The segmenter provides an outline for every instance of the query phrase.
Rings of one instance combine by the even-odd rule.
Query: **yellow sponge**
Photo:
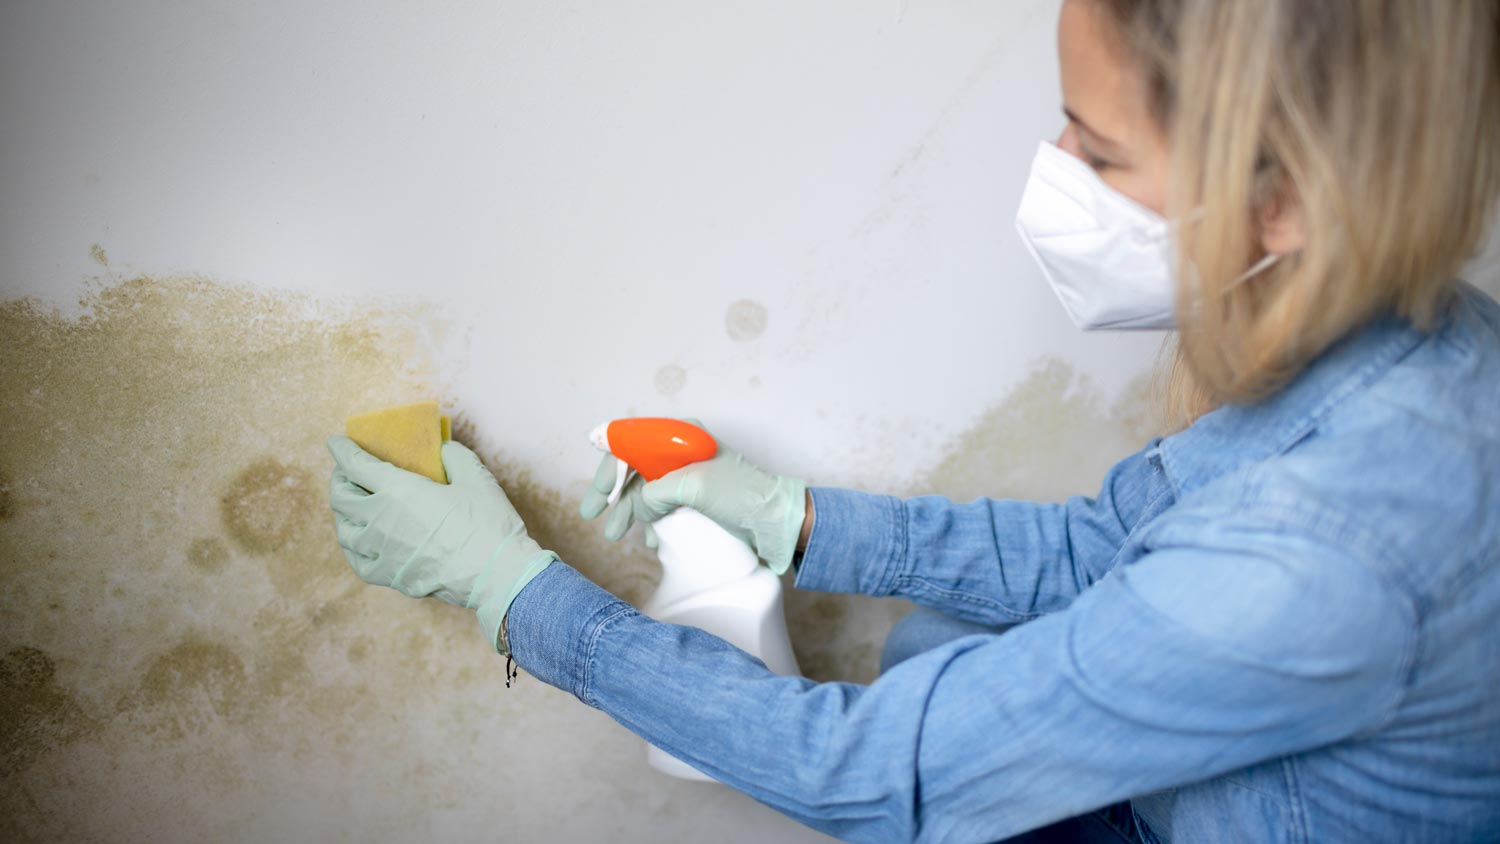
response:
[[[353,416],[346,419],[346,434],[365,450],[385,461],[400,467],[426,476],[440,483],[448,483],[441,457],[441,443],[451,440],[451,418],[440,412],[438,403],[429,401],[410,404]]]

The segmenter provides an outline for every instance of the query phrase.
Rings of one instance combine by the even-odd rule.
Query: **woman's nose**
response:
[[[1054,142],[1055,146],[1075,157],[1082,158],[1082,151],[1077,132],[1072,123],[1068,122],[1059,134]]]

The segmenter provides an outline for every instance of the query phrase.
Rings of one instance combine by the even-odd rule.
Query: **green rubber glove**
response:
[[[634,473],[626,484],[605,525],[605,536],[612,541],[623,537],[634,521],[645,523],[649,548],[659,544],[649,524],[684,505],[700,512],[749,545],[777,575],[784,573],[791,563],[805,516],[806,486],[803,480],[767,473],[745,460],[742,455],[720,442],[714,458],[686,466],[649,483]],[[599,464],[591,489],[586,492],[580,505],[580,516],[593,520],[608,507],[607,498],[615,483],[617,458],[607,453]],[[683,420],[704,428],[701,422],[690,418]]]
[[[472,451],[457,442],[444,442],[441,455],[450,484],[441,484],[378,459],[344,436],[332,436],[326,444],[337,465],[332,473],[330,497],[339,542],[349,563],[365,582],[395,589],[410,597],[434,596],[448,603],[475,610],[488,641],[502,653],[509,653],[499,634],[506,611],[521,589],[558,556],[531,540],[522,521],[492,474]]]

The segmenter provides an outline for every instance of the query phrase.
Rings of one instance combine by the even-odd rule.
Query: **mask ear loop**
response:
[[[1269,252],[1219,291],[1221,296],[1227,295],[1280,261],[1286,253],[1275,253]],[[1168,221],[1168,232],[1174,234],[1178,229],[1201,220],[1206,214],[1206,207],[1200,203],[1182,217]],[[1263,154],[1254,167],[1258,178],[1269,165]]]
[[[1286,253],[1267,253],[1227,285],[1218,293],[1221,297],[1227,295],[1280,261]],[[1198,222],[1205,214],[1205,206],[1199,205],[1180,217],[1166,221],[1166,232],[1174,235],[1180,229],[1192,223]],[[1201,300],[1195,304],[1201,307]]]
[[[1285,253],[1268,253],[1233,280],[1218,293],[1220,297],[1226,296],[1283,259]],[[1202,298],[1194,302],[1194,307],[1202,308]]]
[[[1285,253],[1267,253],[1247,270],[1231,282],[1221,293],[1226,294],[1252,279],[1280,261]]]

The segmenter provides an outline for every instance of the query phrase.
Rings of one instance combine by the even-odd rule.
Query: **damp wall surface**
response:
[[[524,675],[508,690],[469,613],[360,584],[339,555],[326,508],[326,438],[350,412],[435,397],[457,412],[456,433],[482,453],[539,539],[600,584],[639,605],[660,572],[638,533],[611,544],[576,509],[597,460],[585,437],[599,420],[631,414],[694,415],[757,463],[819,483],[883,492],[1056,498],[1093,489],[1106,467],[1157,430],[1145,387],[1160,335],[1081,335],[1070,325],[1014,234],[1012,217],[1036,142],[1060,129],[1050,2],[768,2],[760,4],[211,2],[15,3],[0,5],[0,413],[0,838],[9,841],[414,841],[486,835],[520,841],[825,841],[739,793],[651,773],[638,740],[609,718]],[[910,603],[789,591],[788,622],[804,673],[823,681],[872,682],[884,633]],[[1492,260],[1474,277],[1499,289]]]

